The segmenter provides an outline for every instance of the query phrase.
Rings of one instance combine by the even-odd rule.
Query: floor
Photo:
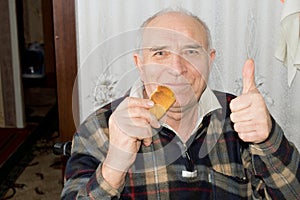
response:
[[[15,181],[8,182],[6,183],[10,186],[4,195],[3,199],[26,200],[47,200],[60,199],[60,196],[63,184],[62,172],[61,163],[61,157],[53,154],[52,148],[58,136],[57,132],[53,132],[52,138],[38,140],[31,150],[31,152],[27,154],[27,157],[31,157],[30,162],[24,161],[25,168]],[[22,165],[22,162],[19,163]]]
[[[25,110],[27,126],[23,129],[0,129],[0,143],[1,157],[2,161],[0,167],[0,200],[8,199],[37,200],[42,199],[59,199],[62,187],[62,170],[61,157],[53,154],[52,150],[54,143],[59,140],[56,94],[55,86],[48,81],[42,80],[42,82],[35,80],[27,80],[24,84],[24,96]],[[4,156],[4,149],[12,153],[8,153]],[[1,135],[6,138],[5,142],[1,139]]]
[[[0,128],[0,150],[1,154],[0,161],[0,169],[12,155],[13,153],[17,151],[21,144],[30,136],[33,131],[37,126],[36,124],[29,124],[31,125],[27,125],[24,129],[10,128]]]

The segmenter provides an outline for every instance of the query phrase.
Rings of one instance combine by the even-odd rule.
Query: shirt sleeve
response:
[[[119,199],[121,191],[124,189],[122,188],[116,189],[110,186],[105,180],[102,175],[101,170],[102,164],[101,160],[105,159],[106,151],[105,142],[101,141],[97,141],[96,132],[88,137],[75,133],[72,143],[72,154],[68,161],[66,166],[65,177],[65,182],[63,190],[61,195],[61,199],[101,199],[105,200],[112,199]],[[99,144],[95,145],[95,142]]]
[[[272,199],[300,199],[300,162],[300,158],[299,153],[297,149],[294,144],[288,141],[284,135],[283,131],[272,117],[272,130],[269,137],[265,142],[257,144],[250,144],[250,151],[252,155],[252,160],[254,169],[256,175],[262,178],[266,186],[265,190]]]

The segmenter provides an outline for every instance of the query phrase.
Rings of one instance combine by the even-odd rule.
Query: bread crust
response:
[[[171,89],[165,86],[158,86],[155,91],[151,94],[150,99],[154,102],[154,106],[150,109],[150,112],[154,114],[158,120],[159,119],[160,119],[173,104],[176,100],[174,93]]]

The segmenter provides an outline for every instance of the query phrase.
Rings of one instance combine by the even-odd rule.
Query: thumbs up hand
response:
[[[234,129],[238,134],[241,139],[246,142],[259,143],[265,141],[268,137],[270,133],[272,126],[271,118],[263,97],[260,93],[256,87],[255,80],[254,72],[255,68],[254,62],[251,58],[245,62],[243,69],[243,91],[241,95],[231,101],[230,106],[231,112],[232,112],[230,116],[231,120],[234,124]]]

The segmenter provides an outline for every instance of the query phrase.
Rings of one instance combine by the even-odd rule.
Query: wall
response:
[[[2,86],[2,82],[1,73],[1,69],[0,72],[0,127],[4,127],[5,125],[5,115],[3,105],[3,101]]]
[[[1,95],[1,109],[0,113],[2,113],[0,127],[16,127],[20,128],[24,127],[24,111],[23,106],[21,86],[20,64],[19,59],[18,36],[17,31],[16,10],[15,1],[7,0],[0,2],[0,10],[2,10],[0,17],[1,21],[0,44],[0,56],[1,85],[0,89]]]
[[[273,56],[278,42],[280,17],[283,4],[278,0],[264,0],[243,1],[227,0],[222,1],[216,0],[197,0],[189,1],[175,0],[158,1],[160,0],[146,1],[133,0],[123,1],[100,1],[96,0],[84,1],[77,0],[77,16],[78,50],[79,71],[78,76],[80,98],[81,120],[83,120],[102,103],[104,103],[103,99],[112,99],[128,89],[137,77],[130,53],[134,47],[136,30],[145,19],[159,10],[168,7],[182,7],[194,13],[207,22],[212,34],[214,47],[217,51],[217,57],[214,64],[209,85],[211,88],[225,91],[235,94],[239,94],[241,89],[241,71],[246,58],[251,57],[255,59],[256,65],[256,81],[259,85],[259,89],[264,96],[271,113],[284,130],[287,137],[291,140],[300,148],[300,137],[298,133],[300,129],[300,92],[300,76],[298,70],[293,84],[289,87],[287,83],[287,68]],[[110,92],[111,96],[103,96],[102,91]],[[113,90],[108,88],[113,85]]]
[[[24,34],[25,44],[27,44],[35,42],[43,43],[43,24],[42,5],[42,1],[38,0],[23,0],[23,16],[24,30]]]

